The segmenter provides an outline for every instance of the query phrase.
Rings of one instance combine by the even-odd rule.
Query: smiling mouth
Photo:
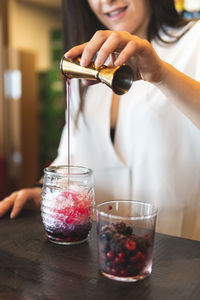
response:
[[[116,10],[115,10],[111,12],[105,14],[109,17],[113,17],[118,15],[127,9],[127,6],[124,7]]]

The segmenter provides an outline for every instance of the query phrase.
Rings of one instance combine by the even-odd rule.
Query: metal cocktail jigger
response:
[[[109,67],[104,65],[99,68],[95,67],[93,62],[88,65],[88,67],[84,67],[80,66],[80,57],[73,59],[67,59],[64,55],[60,64],[60,68],[63,74],[69,79],[73,78],[77,78],[89,80],[97,80],[100,82],[104,83],[112,89],[116,94],[121,95],[125,94],[130,88],[133,82],[133,72],[130,66],[126,65],[119,66],[115,67]]]

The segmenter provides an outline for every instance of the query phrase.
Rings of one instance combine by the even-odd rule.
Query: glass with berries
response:
[[[152,258],[157,210],[152,204],[128,200],[118,200],[116,201],[108,201],[101,204],[97,205],[96,212],[97,224],[98,246],[99,268],[102,274],[111,279],[128,282],[140,280],[150,275],[152,271]]]
[[[50,166],[44,170],[44,175],[42,192],[41,213],[44,226],[47,238],[52,242],[65,245],[79,244],[87,240],[90,231],[92,226],[92,221],[94,206],[94,191],[93,174],[92,170],[84,167],[70,166]]]

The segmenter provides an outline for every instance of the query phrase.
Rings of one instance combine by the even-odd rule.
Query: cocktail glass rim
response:
[[[45,173],[50,175],[51,174],[56,174],[56,176],[65,177],[67,175],[73,176],[88,175],[93,173],[93,170],[89,168],[83,166],[65,165],[52,165],[50,166],[45,168],[44,171]],[[66,169],[66,173],[60,173],[56,171],[60,169]],[[78,170],[75,172],[70,172],[73,170]]]
[[[152,204],[147,202],[143,202],[135,200],[109,200],[96,205],[96,211],[102,216],[122,221],[123,220],[143,220],[153,218],[157,216],[158,209]],[[124,203],[135,204],[143,206],[149,206],[147,207],[151,208],[152,212],[150,213],[139,216],[117,216],[112,214],[112,212],[108,213],[106,213],[100,210],[102,206],[115,204],[118,203]]]

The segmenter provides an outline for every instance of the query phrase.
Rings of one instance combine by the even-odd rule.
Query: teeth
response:
[[[119,10],[109,13],[110,16],[113,16],[118,14],[121,10]]]
[[[114,16],[118,14],[125,9],[120,9],[109,13],[107,14],[110,16]]]

